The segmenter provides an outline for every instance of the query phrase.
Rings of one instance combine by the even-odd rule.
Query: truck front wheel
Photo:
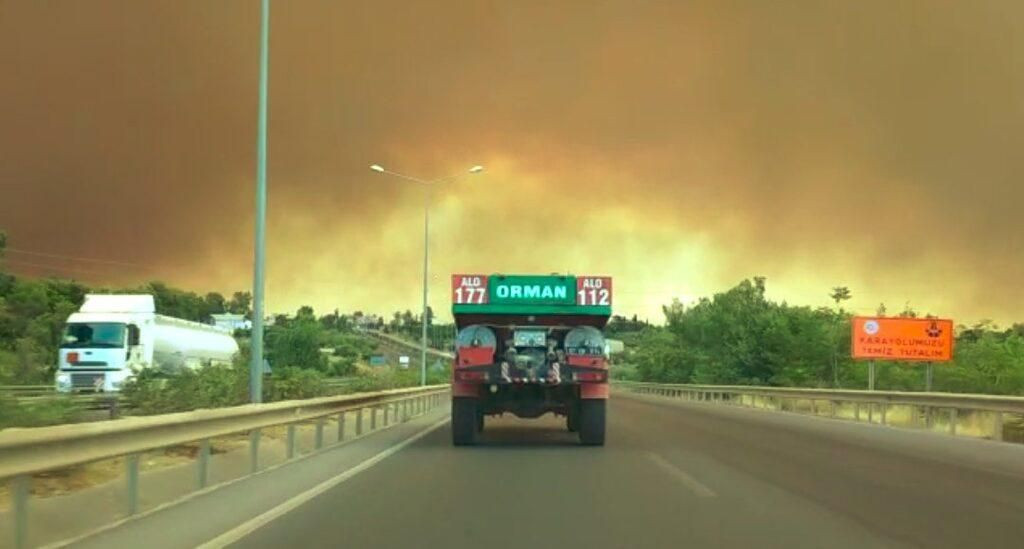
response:
[[[480,415],[478,409],[478,403],[476,398],[456,397],[452,399],[451,425],[453,440],[453,444],[457,446],[472,445],[476,443]]]
[[[580,402],[579,410],[578,431],[580,440],[583,445],[599,446],[603,446],[605,442],[606,420],[606,400],[602,399],[585,399]]]

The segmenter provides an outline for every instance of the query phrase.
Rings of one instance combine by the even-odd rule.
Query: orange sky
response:
[[[433,306],[448,308],[448,275],[453,272],[570,272],[614,275],[617,311],[660,321],[660,304],[722,291],[745,277],[766,275],[771,296],[797,304],[826,305],[830,286],[849,285],[854,311],[870,313],[883,301],[895,312],[905,305],[965,322],[1022,320],[1024,220],[1024,3],[1013,1],[717,2],[437,2],[393,0],[372,3],[274,0],[271,25],[268,309],[285,312],[307,302],[318,309],[384,311],[418,308],[422,255],[422,188],[369,171],[371,162],[429,178],[484,164],[486,173],[435,188],[432,215]],[[50,2],[0,1],[0,223],[15,249],[131,263],[119,266],[9,253],[7,269],[24,274],[54,273],[94,282],[128,284],[156,278],[197,291],[246,289],[251,283],[258,1],[131,1]]]

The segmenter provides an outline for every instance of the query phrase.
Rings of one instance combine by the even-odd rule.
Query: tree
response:
[[[880,303],[876,310],[876,316],[882,317],[886,316],[887,312],[887,309],[884,303]]]
[[[668,324],[679,321],[685,313],[686,311],[685,307],[678,298],[673,298],[671,305],[663,306],[662,308]]]
[[[310,306],[304,305],[299,308],[296,314],[295,320],[300,321],[311,321],[315,320],[315,316],[314,309]]]
[[[905,303],[904,310],[900,312],[899,317],[908,318],[917,318],[918,314],[911,306],[909,301]]]
[[[836,331],[839,319],[842,314],[841,302],[851,299],[851,293],[848,287],[843,286],[833,288],[830,297],[836,304],[837,309],[834,323],[833,324],[833,351],[832,362],[833,386],[840,387],[839,377],[838,360],[838,345]]]
[[[195,293],[173,288],[160,281],[153,281],[139,289],[140,293],[147,293],[153,295],[156,307],[158,313],[178,318],[200,322],[210,322],[207,303],[204,299]]]
[[[323,371],[327,369],[328,363],[326,358],[320,351],[322,335],[319,324],[314,320],[302,318],[286,324],[277,324],[267,329],[267,356],[274,369],[289,367],[308,368]]]
[[[225,297],[221,294],[217,292],[211,292],[206,294],[204,300],[206,304],[207,314],[211,315],[214,314],[224,314],[227,310],[227,303]]]
[[[238,291],[234,292],[230,301],[228,302],[227,307],[228,312],[235,314],[241,314],[251,319],[251,312],[252,296],[250,292],[243,292]]]
[[[5,232],[0,231],[0,298],[8,294],[14,284],[14,276],[6,273],[2,267],[2,261],[7,242],[7,236]]]
[[[848,300],[852,297],[850,291],[848,287],[834,287],[830,295],[831,299],[836,302],[837,307],[844,301]]]

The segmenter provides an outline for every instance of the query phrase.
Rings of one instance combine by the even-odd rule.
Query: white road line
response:
[[[369,458],[341,474],[321,483],[307,491],[297,495],[277,506],[198,546],[199,549],[219,549],[238,541],[252,532],[325,492],[373,466],[449,422],[447,418],[430,426],[411,437]]]
[[[699,497],[715,497],[717,494],[709,488],[684,471],[675,466],[659,455],[651,452],[647,455],[653,462],[675,479],[679,481],[683,484]]]

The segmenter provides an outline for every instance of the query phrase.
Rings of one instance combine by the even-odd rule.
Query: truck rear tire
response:
[[[472,445],[476,443],[480,416],[477,399],[473,398],[459,397],[452,398],[451,425],[454,446],[459,446]]]
[[[606,400],[602,399],[587,399],[581,401],[579,409],[580,411],[578,428],[580,441],[583,445],[596,446],[603,446],[605,442],[606,420]]]

